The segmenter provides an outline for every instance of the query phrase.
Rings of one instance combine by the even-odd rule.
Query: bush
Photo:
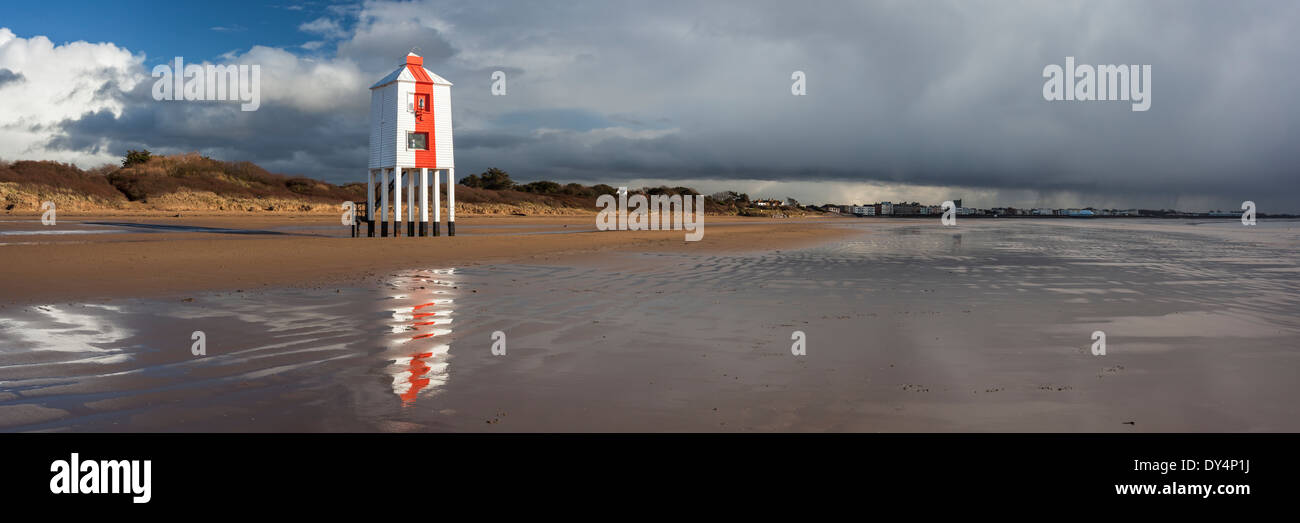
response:
[[[597,195],[592,189],[577,183],[570,183],[563,186],[561,190],[562,194],[585,197],[592,197]]]
[[[543,180],[530,183],[519,187],[519,190],[536,194],[553,194],[561,192],[561,185],[555,182],[547,181]]]
[[[102,166],[85,172],[72,164],[67,164],[51,161],[17,161],[10,163],[0,163],[0,182],[11,182],[21,184],[32,184],[43,185],[53,188],[63,189],[89,196],[106,200],[121,200],[122,196],[108,181],[104,175],[105,170]]]
[[[300,176],[290,177],[271,173],[250,162],[223,162],[191,153],[171,156],[151,156],[147,162],[120,169],[108,175],[106,180],[131,201],[147,201],[152,197],[177,192],[183,189],[196,192],[208,191],[224,197],[278,197],[285,198],[302,197],[319,200],[354,200],[365,195],[361,185],[345,188]]]
[[[618,192],[616,188],[613,187],[606,184],[598,184],[591,187],[592,190],[597,196],[602,195],[617,195]]]
[[[302,194],[309,194],[315,187],[318,182],[309,178],[301,177],[297,177],[287,180],[285,183],[286,188],[295,193]]]
[[[152,157],[151,153],[147,150],[129,150],[126,155],[122,163],[123,168],[129,167],[135,165],[147,163]]]

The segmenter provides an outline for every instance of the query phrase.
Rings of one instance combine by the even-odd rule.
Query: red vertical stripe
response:
[[[423,95],[427,100],[427,107],[423,113],[417,113],[417,119],[415,125],[415,132],[427,133],[427,142],[428,150],[420,151],[415,151],[415,168],[437,168],[436,149],[436,138],[434,120],[434,101],[432,91],[432,80],[420,65],[408,63],[407,68],[416,79],[416,86],[415,93],[417,97]]]

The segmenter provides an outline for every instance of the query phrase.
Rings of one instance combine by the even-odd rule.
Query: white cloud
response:
[[[321,60],[301,57],[282,49],[254,45],[248,52],[231,56],[230,63],[261,66],[262,104],[277,103],[287,105],[308,112],[322,112],[337,111],[349,108],[368,107],[369,101],[368,78],[349,60]]]
[[[302,24],[297,28],[301,31],[320,35],[326,38],[332,39],[343,38],[347,35],[338,22],[334,20],[322,17]]]
[[[20,37],[7,28],[0,28],[0,70],[7,71],[0,87],[0,158],[8,160],[31,159],[71,162],[84,168],[117,161],[124,151],[110,144],[115,137],[105,133],[101,139],[81,140],[75,148],[47,147],[51,139],[59,135],[65,122],[78,120],[88,113],[106,112],[120,118],[127,106],[126,96],[139,85],[150,86],[157,81],[143,65],[145,56],[109,43],[73,42],[55,46],[46,36]],[[326,114],[367,108],[369,75],[361,73],[352,61],[308,58],[277,48],[256,46],[244,52],[232,51],[221,55],[219,63],[261,66],[261,105],[313,114]],[[220,106],[205,102],[193,102],[207,123],[229,120],[233,130],[247,125],[257,116],[238,112],[238,105]],[[134,93],[135,110],[148,110],[154,104],[175,104],[138,98],[141,93]],[[160,129],[186,127],[185,122],[157,123],[155,119],[147,119]],[[165,150],[161,136],[148,144]],[[214,136],[223,135],[223,129],[209,129]],[[186,64],[211,64],[193,59]]]
[[[91,43],[80,41],[56,45],[43,35],[30,38],[17,37],[9,28],[0,28],[0,69],[6,69],[22,76],[22,80],[6,82],[0,90],[0,157],[7,159],[47,159],[89,165],[112,161],[118,156],[105,151],[95,152],[47,150],[45,145],[63,120],[76,118],[87,112],[108,111],[119,116],[123,107],[119,97],[108,91],[127,92],[146,76],[143,66],[144,56],[134,54],[111,43]]]

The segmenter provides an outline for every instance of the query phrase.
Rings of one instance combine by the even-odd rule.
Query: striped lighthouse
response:
[[[403,64],[371,87],[370,135],[367,203],[368,235],[375,236],[374,218],[379,217],[381,237],[390,235],[390,209],[393,235],[426,236],[440,234],[440,174],[446,172],[448,235],[455,235],[455,199],[454,156],[450,96],[451,83],[425,68],[419,55],[409,53]],[[429,228],[430,194],[432,198],[433,227]],[[405,186],[405,215],[402,207]],[[432,192],[429,185],[431,175],[433,181]]]

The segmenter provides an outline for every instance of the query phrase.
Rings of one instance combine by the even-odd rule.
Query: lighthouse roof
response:
[[[405,63],[373,85],[370,89],[380,88],[396,82],[428,83],[451,86],[452,83],[423,67],[422,58],[414,53],[408,53]]]

